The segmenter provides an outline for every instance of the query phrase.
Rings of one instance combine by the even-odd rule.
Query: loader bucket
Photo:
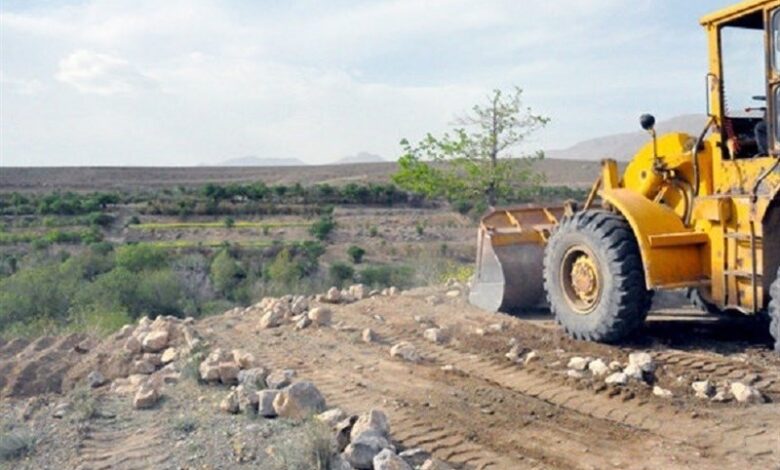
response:
[[[563,208],[540,208],[531,207],[495,210],[483,218],[478,237],[477,268],[471,287],[469,299],[471,304],[488,311],[513,313],[540,307],[544,304],[543,269],[544,246],[550,231],[563,214]]]

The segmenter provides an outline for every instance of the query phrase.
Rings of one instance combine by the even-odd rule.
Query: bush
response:
[[[229,229],[233,228],[235,225],[235,220],[231,217],[226,217],[223,222],[225,227]]]
[[[328,215],[324,215],[311,225],[310,229],[310,233],[316,238],[321,241],[326,240],[335,227],[336,224],[332,217]]]
[[[363,248],[353,245],[348,248],[347,254],[350,257],[354,264],[358,264],[362,263],[363,258],[366,252]]]
[[[371,226],[369,230],[369,235],[370,237],[374,237],[378,236],[378,228],[375,226]]]
[[[130,217],[127,223],[127,225],[137,225],[141,223],[141,222],[138,216],[136,215],[134,215]]]
[[[97,213],[93,213],[89,215],[89,223],[96,226],[103,227],[107,227],[114,223],[115,218],[112,215],[104,213],[99,212]]]
[[[145,269],[160,269],[168,263],[166,251],[162,249],[149,244],[138,244],[134,245],[127,245],[119,247],[116,251],[116,266],[124,268],[132,272],[138,272]]]
[[[140,312],[147,314],[153,317],[160,315],[166,315],[181,316],[183,295],[182,289],[174,273],[169,268],[148,273],[144,273],[141,277],[137,292],[138,298],[138,305]]]
[[[301,278],[303,272],[300,265],[294,261],[289,250],[285,248],[277,254],[274,260],[266,269],[266,275],[270,280],[283,285],[290,285]]]
[[[7,461],[19,459],[33,452],[37,442],[35,435],[27,432],[13,431],[3,431],[0,435],[0,461]]]
[[[223,249],[213,258],[210,268],[210,275],[215,288],[221,293],[229,298],[231,297],[231,292],[245,276],[244,272],[241,268],[238,263],[230,254],[227,249]]]
[[[407,288],[413,285],[414,270],[407,266],[399,266],[386,265],[382,266],[372,266],[364,268],[358,275],[358,280],[364,284],[376,288],[395,286],[401,288]]]
[[[351,282],[354,278],[355,272],[353,268],[347,264],[340,262],[334,262],[329,269],[329,276],[332,283],[333,284],[340,288],[347,282]]]

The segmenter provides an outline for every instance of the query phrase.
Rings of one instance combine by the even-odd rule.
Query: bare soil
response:
[[[266,368],[294,368],[300,377],[313,381],[332,405],[355,413],[378,407],[389,413],[392,435],[401,448],[422,447],[459,468],[646,469],[669,468],[779,468],[780,456],[780,358],[770,352],[765,334],[752,324],[726,319],[716,320],[688,308],[656,308],[643,332],[629,344],[613,346],[574,341],[564,336],[545,313],[522,318],[485,312],[469,306],[463,297],[449,298],[444,288],[426,288],[334,307],[334,326],[297,331],[290,325],[272,329],[257,329],[258,315],[233,312],[197,321],[196,328],[212,347],[250,351]],[[45,401],[27,422],[20,417],[28,392],[17,393],[5,386],[0,404],[5,426],[33,428],[41,437],[36,451],[14,468],[238,468],[244,467],[269,468],[268,446],[291,445],[284,436],[295,435],[295,423],[220,414],[214,409],[226,390],[184,379],[164,390],[164,401],[152,411],[131,411],[130,398],[113,395],[104,387],[93,392],[102,413],[78,425],[50,417],[57,394],[34,395]],[[629,352],[649,351],[659,363],[654,382],[674,391],[674,399],[654,397],[651,385],[633,381],[628,387],[612,388],[589,376],[577,380],[566,375],[566,362],[575,355],[626,362]],[[720,382],[737,380],[752,381],[768,400],[762,404],[715,403],[694,397],[689,382],[704,379]],[[27,366],[20,345],[0,344],[3,364],[14,364],[1,375],[13,378]],[[417,364],[390,358],[389,348],[401,340],[414,344],[424,359]],[[536,351],[540,360],[523,365],[505,359],[512,338],[525,349]],[[451,332],[451,340],[440,346],[424,339],[422,332],[435,324]],[[83,363],[110,349],[110,339],[83,356]],[[363,328],[372,328],[379,340],[366,344],[360,339]],[[179,430],[184,417],[195,422],[195,429],[185,434]],[[481,335],[477,330],[500,322],[501,330]],[[442,302],[431,306],[430,297],[435,296]],[[66,366],[68,354],[62,354],[61,366]],[[77,376],[69,387],[80,387]]]

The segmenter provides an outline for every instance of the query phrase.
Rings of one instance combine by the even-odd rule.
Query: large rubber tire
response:
[[[777,275],[771,286],[770,295],[771,298],[769,303],[768,312],[770,319],[770,332],[774,340],[774,348],[777,353],[780,353],[780,271],[779,269]]]
[[[581,212],[563,219],[551,237],[545,251],[544,270],[545,288],[551,309],[557,321],[569,335],[577,339],[610,343],[617,342],[633,334],[643,325],[652,303],[652,291],[647,290],[639,248],[631,228],[622,216],[602,210]],[[585,246],[592,254],[601,279],[600,294],[588,314],[579,313],[571,306],[561,281],[566,254]]]

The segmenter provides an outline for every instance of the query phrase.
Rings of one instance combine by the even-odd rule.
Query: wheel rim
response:
[[[566,301],[575,313],[582,315],[588,315],[595,310],[601,297],[602,289],[602,280],[596,259],[591,250],[584,246],[574,246],[565,253],[562,261],[560,273],[560,282]]]

